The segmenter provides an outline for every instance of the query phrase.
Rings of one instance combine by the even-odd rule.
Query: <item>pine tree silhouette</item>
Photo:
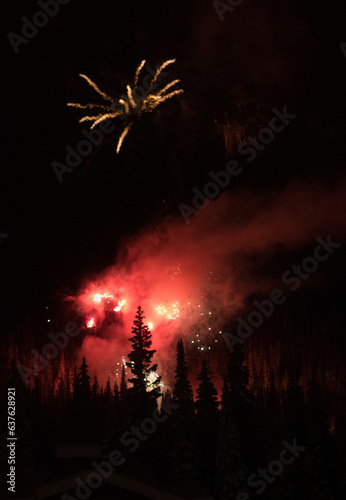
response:
[[[173,464],[173,476],[176,481],[184,483],[189,482],[197,477],[197,460],[196,449],[195,426],[195,413],[192,388],[188,378],[188,370],[186,362],[183,341],[180,339],[177,344],[177,364],[175,372],[175,383],[173,393],[174,402],[179,405],[174,414],[173,418],[174,438],[172,458]]]
[[[152,346],[151,333],[147,325],[144,325],[144,321],[143,311],[139,305],[132,330],[132,335],[129,339],[132,344],[132,350],[128,355],[131,365],[131,370],[134,377],[128,380],[133,384],[133,388],[130,389],[133,396],[132,401],[138,409],[137,416],[149,416],[157,405],[156,399],[161,396],[159,384],[162,377],[158,377],[153,383],[149,381],[150,374],[156,372],[157,368],[157,364],[151,365],[152,358],[156,351],[149,348]]]
[[[119,413],[119,392],[116,380],[114,386],[114,391],[111,391],[110,381],[109,377],[106,384],[106,388],[104,392],[104,413],[106,417],[105,428],[105,437],[103,441],[103,445],[105,449],[109,450],[114,449],[118,435],[120,430]]]
[[[245,462],[250,463],[257,440],[257,435],[254,428],[253,422],[256,417],[254,405],[254,395],[250,393],[249,386],[249,369],[246,363],[242,344],[237,344],[234,348],[233,353],[229,353],[229,357],[227,367],[227,373],[229,384],[230,396],[230,403],[232,407],[232,412],[236,420],[237,425],[239,429],[241,442],[244,455]]]
[[[105,388],[103,397],[104,401],[104,408],[106,412],[109,408],[111,403],[112,397],[111,387],[110,382],[110,378],[108,375],[108,377]]]
[[[120,389],[120,398],[121,400],[125,400],[127,389],[127,383],[125,369],[125,365],[122,366],[122,371]]]
[[[221,404],[220,421],[218,437],[218,446],[216,459],[215,476],[215,493],[217,500],[223,500],[236,499],[240,493],[244,493],[242,497],[246,498],[246,494],[248,490],[247,481],[247,469],[245,463],[242,449],[239,429],[234,415],[232,409],[230,385],[227,375],[224,380]]]
[[[323,500],[334,500],[328,480],[333,477],[335,473],[334,460],[335,453],[331,446],[331,437],[326,423],[323,409],[324,405],[320,387],[317,380],[313,380],[310,385],[307,395],[308,399],[307,404],[307,440],[306,444],[307,448],[302,455],[301,459],[304,472],[306,485],[305,492],[307,498],[317,498]],[[333,481],[336,484],[336,475]]]
[[[122,367],[122,371],[120,384],[119,399],[120,399],[119,404],[119,424],[120,428],[124,431],[130,426],[132,425],[133,421],[133,409],[131,403],[131,399],[132,393],[130,389],[128,389],[127,384],[126,375],[125,370],[126,366],[125,363]]]
[[[104,427],[104,413],[103,408],[101,403],[102,401],[100,391],[100,387],[97,375],[95,375],[93,381],[91,389],[90,407],[91,409],[91,417],[93,424],[93,437],[99,442],[102,438],[102,434]]]
[[[86,363],[86,359],[83,357],[82,365],[80,366],[78,376],[75,369],[73,400],[73,407],[75,436],[79,440],[86,441],[92,438],[94,433],[93,421],[91,411],[91,396],[90,377],[88,374],[88,366]]]
[[[249,411],[250,396],[249,387],[249,370],[245,363],[245,358],[242,346],[238,344],[234,347],[234,352],[230,355],[228,365],[228,376],[230,392],[230,401],[232,405],[232,411],[237,420],[238,425],[243,422]]]
[[[90,377],[88,374],[88,365],[86,364],[86,360],[84,356],[83,358],[82,365],[80,366],[78,378],[78,393],[84,397],[86,401],[90,401],[91,392],[90,381]]]
[[[95,375],[94,378],[93,384],[91,390],[92,398],[95,402],[96,401],[99,395],[99,392],[100,388],[97,375]]]
[[[284,409],[285,435],[287,441],[291,441],[296,438],[299,445],[307,446],[307,434],[306,429],[307,419],[306,404],[304,396],[303,387],[299,384],[300,374],[300,368],[295,361],[288,367],[288,381],[285,399],[286,403]],[[306,498],[304,492],[306,485],[306,471],[303,465],[302,457],[300,455],[286,470],[282,478],[285,497],[289,500],[302,500]]]
[[[273,459],[277,459],[280,455],[282,448],[282,442],[284,434],[282,424],[280,398],[279,394],[275,386],[274,379],[274,375],[271,371],[269,378],[269,388],[266,395],[266,411],[265,418],[267,453],[267,463],[270,463]],[[282,489],[282,476],[278,476],[275,480],[275,482],[271,484],[266,493],[268,497],[268,500],[284,500]]]
[[[197,392],[196,404],[197,416],[196,420],[197,424],[198,444],[198,453],[200,465],[200,472],[203,483],[207,489],[212,490],[214,486],[214,473],[217,448],[218,408],[219,404],[217,398],[217,392],[211,379],[209,366],[206,358],[202,362],[202,367],[197,379],[200,383]]]

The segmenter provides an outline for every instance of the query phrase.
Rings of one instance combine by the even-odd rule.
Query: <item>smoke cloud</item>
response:
[[[75,301],[81,309],[87,321],[94,317],[96,327],[88,330],[79,356],[86,356],[91,369],[100,373],[111,372],[118,361],[120,364],[130,351],[129,337],[138,305],[144,310],[146,323],[152,323],[153,348],[158,349],[156,362],[160,364],[175,363],[175,347],[177,338],[182,337],[189,340],[198,333],[202,342],[205,336],[216,333],[228,319],[238,314],[249,294],[268,292],[278,284],[275,279],[263,276],[259,279],[257,265],[259,261],[267,260],[279,252],[294,251],[314,243],[318,236],[325,237],[331,233],[334,241],[341,242],[345,235],[346,183],[344,178],[330,187],[318,183],[306,185],[298,179],[280,190],[255,194],[246,190],[225,193],[208,204],[187,226],[182,217],[172,217],[145,229],[122,244],[114,265],[107,269],[99,276],[87,279]],[[104,295],[97,303],[94,299],[96,294]]]

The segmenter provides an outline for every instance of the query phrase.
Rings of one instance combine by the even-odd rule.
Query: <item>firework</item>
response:
[[[87,82],[103,100],[103,104],[90,103],[84,105],[77,103],[67,103],[67,106],[74,107],[80,109],[94,109],[96,114],[83,116],[79,121],[80,123],[88,121],[92,121],[91,129],[103,121],[119,117],[123,117],[126,121],[118,140],[116,151],[118,154],[124,141],[132,126],[134,119],[144,113],[150,113],[160,105],[169,99],[183,92],[183,89],[173,89],[181,80],[175,80],[169,83],[163,89],[154,91],[158,85],[157,80],[162,72],[168,65],[172,64],[177,60],[173,59],[164,62],[157,70],[149,85],[144,96],[137,91],[140,74],[147,60],[143,60],[138,66],[136,70],[133,85],[126,85],[126,95],[119,99],[114,99],[109,95],[101,90],[90,78],[83,74],[78,75],[87,81]]]
[[[148,392],[152,390],[152,386],[157,380],[160,377],[158,373],[156,372],[150,372],[145,380],[149,382],[149,384],[150,384],[147,389]],[[159,382],[159,384],[157,384],[161,387],[165,387],[164,386],[163,382]]]
[[[103,294],[98,293],[93,296],[94,303],[101,303],[101,300],[104,298],[113,298],[113,296],[114,295],[105,293]]]
[[[118,300],[118,304],[114,309],[114,311],[117,312],[121,311],[125,304],[126,304],[126,300],[124,299],[119,301]]]
[[[87,323],[87,328],[91,328],[95,327],[95,320],[93,316],[91,319],[90,317],[90,321],[89,319]]]
[[[167,307],[163,305],[158,305],[155,309],[157,313],[161,316],[165,316],[168,319],[174,320],[179,318],[180,312],[180,305],[177,301],[176,303],[171,304],[171,306]]]

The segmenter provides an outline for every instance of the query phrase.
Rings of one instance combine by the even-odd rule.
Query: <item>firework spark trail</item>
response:
[[[67,103],[67,106],[73,107],[81,109],[87,109],[98,108],[102,109],[109,110],[109,106],[106,106],[98,104],[89,104],[83,105],[76,103]]]
[[[146,60],[143,60],[138,67],[135,74],[134,85],[135,86],[139,85],[138,84],[139,75],[146,62]]]
[[[111,97],[107,94],[101,91],[99,88],[90,78],[83,74],[79,74],[80,77],[84,78],[93,89],[106,100],[108,100],[111,102],[113,102],[113,98]]]
[[[182,93],[182,89],[176,90],[167,94],[165,93],[180,82],[180,80],[175,80],[171,82],[158,92],[154,93],[153,88],[164,68],[173,63],[177,60],[173,59],[164,62],[157,70],[149,85],[149,89],[144,97],[137,98],[134,91],[138,84],[140,74],[146,62],[145,60],[141,61],[135,73],[133,88],[129,85],[126,86],[127,101],[123,99],[116,100],[100,89],[90,78],[83,74],[79,75],[106,101],[110,101],[112,105],[100,105],[95,103],[91,103],[84,105],[77,103],[67,103],[67,106],[79,109],[90,109],[97,108],[104,111],[94,116],[86,116],[78,121],[81,123],[87,121],[94,121],[90,128],[92,129],[104,120],[111,119],[124,115],[127,119],[127,125],[125,125],[118,140],[116,152],[119,153],[124,140],[131,128],[135,117],[139,116],[143,113],[151,113],[160,105],[173,97]],[[122,108],[114,111],[118,107]]]
[[[133,98],[132,94],[132,90],[130,86],[128,84],[127,89],[127,94],[129,101],[133,108],[137,107],[136,106],[136,104]]]
[[[98,124],[107,119],[110,119],[115,118],[124,114],[123,112],[119,111],[118,112],[112,113],[107,113],[98,117],[95,121],[91,128],[92,129]]]
[[[132,125],[133,124],[129,124],[124,130],[120,136],[119,139],[116,152],[119,153],[120,150],[123,142],[126,136],[130,130]]]
[[[96,116],[89,116],[83,117],[80,121],[80,123],[87,121],[94,121],[93,125],[91,126],[91,130],[92,129],[98,124],[105,120],[110,118],[114,118],[123,114],[120,110],[119,112],[113,113],[100,114]]]
[[[125,113],[128,114],[129,114],[130,110],[130,107],[128,103],[122,99],[121,100],[120,98],[119,103],[124,106],[125,110]]]
[[[150,83],[150,87],[152,87],[156,82],[158,78],[161,73],[167,66],[176,62],[176,59],[171,59],[173,60],[168,60],[163,63],[157,70],[151,82]]]

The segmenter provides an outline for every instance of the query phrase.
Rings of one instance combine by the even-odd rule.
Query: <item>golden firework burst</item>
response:
[[[157,90],[158,85],[158,80],[163,70],[169,65],[175,63],[175,59],[165,61],[159,66],[146,88],[141,86],[142,93],[140,95],[138,84],[141,72],[147,60],[141,61],[136,70],[133,85],[126,85],[126,94],[117,99],[112,97],[100,89],[97,84],[84,74],[78,75],[86,80],[89,85],[101,96],[104,102],[103,104],[90,103],[85,105],[77,103],[67,103],[67,106],[74,107],[80,109],[95,109],[95,114],[85,116],[79,120],[80,123],[88,121],[92,121],[91,129],[103,121],[119,117],[123,117],[126,121],[119,137],[116,152],[119,153],[122,145],[133,124],[134,119],[144,113],[150,113],[161,104],[171,98],[183,92],[183,89],[173,89],[181,80],[175,80],[169,83],[160,90]]]

